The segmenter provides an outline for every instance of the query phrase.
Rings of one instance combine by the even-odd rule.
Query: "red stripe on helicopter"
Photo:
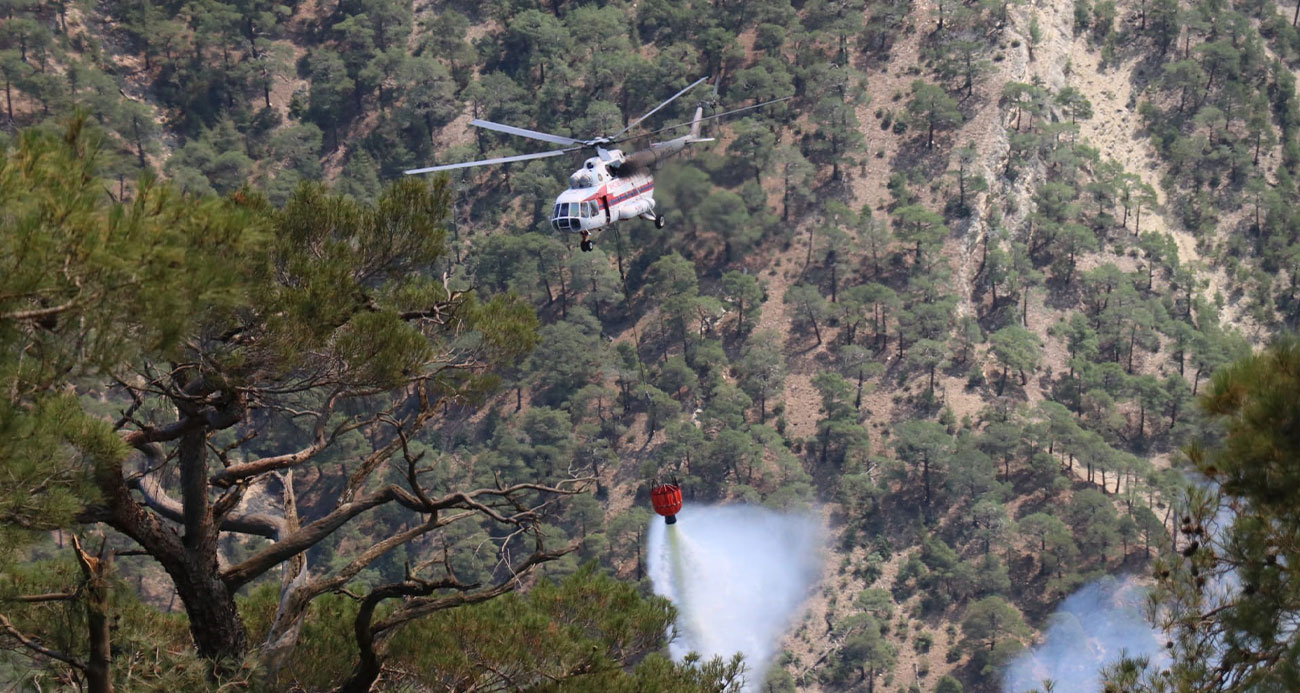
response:
[[[608,204],[614,205],[626,200],[637,195],[651,191],[654,187],[653,181],[639,188],[635,188],[609,199]]]

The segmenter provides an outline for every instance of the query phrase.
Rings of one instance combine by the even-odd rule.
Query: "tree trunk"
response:
[[[790,189],[790,184],[788,176],[786,176],[782,197],[782,212],[781,219],[783,223],[788,221]]]
[[[814,243],[814,225],[809,224],[808,245],[805,262],[805,268],[810,266]]]
[[[562,269],[557,274],[560,284],[561,312],[561,318],[566,320],[567,316],[568,293],[567,284]]]
[[[547,295],[547,305],[549,306],[553,304],[555,300],[555,297],[548,279],[547,278],[547,272],[542,272],[541,276],[543,283],[544,289]]]
[[[183,538],[159,517],[137,502],[128,489],[120,466],[102,467],[96,470],[96,483],[103,502],[83,515],[83,521],[102,521],[130,537],[161,565],[173,582],[187,612],[191,633],[199,655],[211,660],[242,658],[247,648],[247,633],[237,611],[232,592],[221,578],[217,558],[217,535],[207,494],[206,459],[206,427],[200,426],[182,436],[179,448],[185,514],[183,520],[186,532]]]
[[[362,603],[354,624],[354,630],[359,649],[360,658],[352,674],[346,682],[338,689],[338,693],[368,693],[381,672],[381,665],[377,654],[374,649],[374,635],[371,625],[375,608],[382,601],[391,597],[395,597],[415,590],[403,589],[404,585],[390,585],[385,588],[380,588],[368,595]]]
[[[142,168],[147,168],[148,166],[143,150],[142,139],[140,135],[138,119],[132,116],[132,127],[135,140],[136,152],[139,163]]]
[[[929,463],[928,458],[923,458],[922,464],[923,468],[924,496],[924,502],[927,512],[927,518],[929,513],[931,494],[931,488],[929,470]]]
[[[1130,375],[1133,374],[1133,360],[1135,347],[1136,333],[1136,325],[1135,323],[1131,331],[1129,343],[1127,363],[1127,371]]]
[[[116,476],[117,484],[99,484],[110,507],[111,516],[104,519],[107,523],[133,539],[160,563],[174,583],[189,618],[190,630],[199,655],[212,660],[241,658],[247,648],[247,633],[237,611],[232,594],[219,576],[214,541],[211,545],[212,551],[206,556],[186,547],[173,530],[135,502],[128,491],[119,470],[114,470],[111,476]]]
[[[83,598],[87,620],[89,651],[85,671],[89,693],[113,693],[114,689],[111,668],[112,650],[111,646],[110,589],[108,578],[111,568],[111,559],[104,558],[91,556],[83,550],[79,540],[73,536],[74,550],[82,570],[84,581]]]
[[[838,281],[834,253],[836,252],[832,249],[828,258],[831,265],[831,276],[830,280],[831,284],[831,295],[830,299],[832,303],[837,303],[837,287]],[[728,261],[730,261],[730,255],[728,252]]]

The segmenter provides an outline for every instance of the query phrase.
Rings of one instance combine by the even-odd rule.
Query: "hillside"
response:
[[[830,533],[819,584],[787,638],[766,690],[999,690],[1002,666],[1037,636],[1063,598],[1104,574],[1147,576],[1150,557],[1170,544],[1181,453],[1203,424],[1193,400],[1216,369],[1296,323],[1298,105],[1294,88],[1300,40],[1286,9],[1260,3],[898,0],[551,2],[177,0],[163,3],[11,3],[0,36],[7,143],[24,127],[54,127],[80,108],[104,142],[103,176],[118,182],[111,195],[129,201],[143,172],[154,171],[193,196],[262,193],[274,207],[291,203],[301,182],[318,181],[367,202],[408,167],[540,151],[529,142],[470,127],[473,117],[579,138],[610,133],[703,74],[712,81],[646,122],[649,130],[685,121],[698,102],[714,113],[787,96],[791,100],[708,125],[715,141],[657,170],[655,196],[668,227],[633,220],[599,236],[594,253],[550,229],[548,213],[581,155],[451,173],[448,251],[427,266],[444,291],[519,296],[541,319],[532,355],[501,365],[499,385],[480,401],[446,403],[412,442],[451,479],[595,477],[593,492],[548,509],[547,532],[582,547],[537,572],[560,579],[588,561],[626,582],[640,581],[650,481],[676,474],[694,503],[748,502],[819,515]],[[240,508],[301,512],[306,521],[328,514],[359,454],[336,450],[288,479],[252,483]],[[437,554],[476,579],[500,571],[474,547],[497,536],[488,523],[413,542],[352,576],[366,587],[401,578],[413,559]],[[312,434],[293,423],[244,448],[261,425],[251,418],[211,440],[248,459],[289,453]],[[312,553],[308,564],[335,567],[407,520],[385,514]],[[141,561],[119,569],[150,605],[171,610],[174,592],[159,567]],[[261,539],[224,538],[223,565],[256,553]],[[288,665],[282,683],[321,687],[330,674]],[[258,582],[261,628],[271,628],[270,577]],[[112,419],[124,393],[88,387]],[[356,435],[378,449],[389,432],[374,421]]]

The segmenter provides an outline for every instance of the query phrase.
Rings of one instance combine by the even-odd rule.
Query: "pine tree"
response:
[[[272,661],[295,643],[310,604],[403,544],[468,518],[490,518],[528,534],[533,509],[566,490],[535,482],[446,493],[426,487],[412,437],[438,414],[440,402],[470,401],[493,385],[492,370],[526,353],[536,341],[532,312],[509,297],[482,300],[434,278],[446,255],[441,224],[448,203],[445,183],[405,180],[387,189],[373,207],[305,185],[278,211],[247,190],[224,200],[185,197],[163,184],[143,179],[129,202],[112,202],[95,175],[97,146],[78,120],[62,138],[30,131],[0,169],[0,195],[6,202],[0,330],[7,395],[0,405],[0,460],[8,480],[0,504],[6,535],[100,523],[119,532],[160,564],[179,594],[197,653],[226,667],[236,666],[249,648],[247,627],[235,606],[237,591],[280,565],[286,585],[262,653]],[[450,576],[408,574],[404,582],[377,585],[363,596],[356,627],[360,657],[350,684],[369,687],[384,657],[385,632],[446,605],[479,602],[507,591],[532,567],[572,550],[529,543],[511,569],[475,589]],[[354,519],[380,507],[412,517],[406,528],[331,565],[312,565],[304,555]],[[337,500],[312,522],[300,522],[294,501],[294,469],[342,454],[359,460],[341,481]],[[216,553],[223,537],[241,534],[270,539],[248,557],[220,566]],[[252,487],[284,498],[279,511],[238,510],[241,498]],[[96,393],[122,406],[108,421],[84,412],[76,393]],[[398,595],[408,599],[372,624],[373,607]],[[351,432],[383,421],[381,427],[360,438]],[[387,475],[388,461],[399,460],[403,473]],[[84,601],[97,614],[92,590]],[[104,557],[81,551],[83,562]],[[449,603],[442,590],[460,591]]]
[[[1288,567],[1297,564],[1300,521],[1296,460],[1300,455],[1300,339],[1290,335],[1216,373],[1198,403],[1220,433],[1205,444],[1188,448],[1188,457],[1216,486],[1190,486],[1179,505],[1183,508],[1173,549],[1156,562],[1157,589],[1154,596],[1158,623],[1168,635],[1172,660],[1166,667],[1142,660],[1120,662],[1106,672],[1108,680],[1137,679],[1129,690],[1150,691],[1180,690],[1235,691],[1290,688],[1300,675],[1300,663],[1290,622],[1300,609],[1295,582]]]

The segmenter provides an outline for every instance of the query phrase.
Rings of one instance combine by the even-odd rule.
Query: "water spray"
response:
[[[648,569],[656,592],[672,601],[678,609],[678,636],[670,645],[670,653],[679,660],[691,652],[728,659],[739,651],[745,657],[746,690],[758,690],[780,642],[795,618],[820,570],[821,522],[809,514],[783,513],[748,505],[693,507],[676,522],[681,509],[680,488],[676,483],[655,487],[651,495],[656,512],[665,517],[665,523],[653,522],[648,535]]]

